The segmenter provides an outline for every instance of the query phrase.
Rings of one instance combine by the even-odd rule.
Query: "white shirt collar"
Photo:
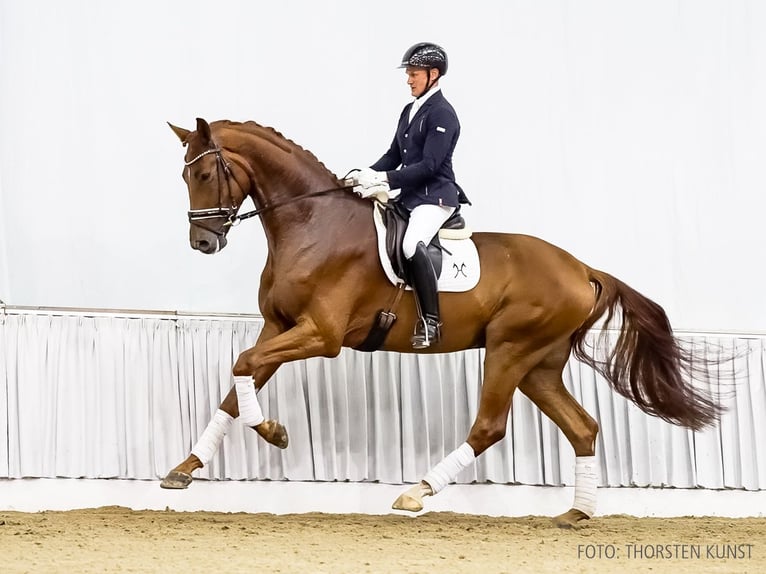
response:
[[[440,90],[440,86],[435,86],[429,90],[426,94],[421,97],[414,100],[409,114],[409,121],[412,121],[412,119],[419,109],[432,95]]]

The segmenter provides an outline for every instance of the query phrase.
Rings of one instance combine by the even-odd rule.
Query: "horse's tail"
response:
[[[596,303],[588,319],[572,336],[572,347],[575,357],[592,367],[603,376],[616,391],[637,405],[641,410],[671,423],[697,430],[712,424],[720,417],[723,409],[708,393],[694,386],[694,378],[707,381],[709,360],[703,357],[697,357],[682,347],[674,335],[664,308],[609,274],[588,268],[589,278],[596,288]],[[604,335],[619,306],[622,311],[618,339],[613,349],[606,352],[603,360],[596,359],[586,348],[585,335],[602,316],[607,314],[601,330]]]

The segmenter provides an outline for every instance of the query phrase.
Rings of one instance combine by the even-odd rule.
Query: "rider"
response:
[[[407,79],[414,101],[406,105],[401,114],[393,141],[388,151],[369,168],[363,169],[352,178],[364,197],[389,189],[401,189],[398,200],[409,212],[409,222],[403,241],[403,253],[408,262],[410,279],[417,298],[420,317],[412,342],[414,349],[425,349],[440,338],[440,317],[436,274],[427,252],[427,246],[442,226],[462,203],[470,203],[455,179],[451,159],[461,130],[456,113],[440,90],[439,81],[447,73],[448,61],[446,51],[436,44],[424,42],[413,45],[405,52],[400,67],[406,69]]]

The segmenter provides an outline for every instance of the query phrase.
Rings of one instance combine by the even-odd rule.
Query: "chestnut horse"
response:
[[[596,487],[594,456],[598,425],[565,388],[561,374],[571,354],[597,370],[613,388],[645,412],[686,428],[699,429],[714,422],[721,413],[716,400],[692,384],[693,361],[675,338],[663,308],[609,274],[587,266],[562,249],[532,236],[496,233],[474,233],[482,270],[478,285],[466,293],[439,293],[444,325],[442,340],[423,352],[447,353],[485,347],[484,376],[477,415],[464,444],[394,502],[394,509],[421,511],[424,497],[434,495],[485,450],[504,438],[514,391],[518,388],[562,430],[584,467],[576,467],[575,504],[553,520],[560,526],[571,527],[593,515]],[[309,152],[272,129],[257,124],[197,119],[196,131],[170,126],[187,148],[183,173],[190,197],[190,247],[208,254],[222,249],[240,206],[248,196],[253,200],[267,238],[268,256],[260,281],[259,306],[265,322],[255,346],[241,353],[232,369],[235,383],[189,457],[169,472],[161,485],[166,488],[185,488],[192,482],[191,473],[209,460],[234,418],[239,417],[273,445],[287,447],[287,433],[279,421],[264,420],[254,392],[263,387],[282,363],[320,356],[335,357],[343,347],[357,348],[366,339],[380,309],[393,298],[397,288],[387,279],[379,260],[371,201],[357,196]],[[398,317],[380,349],[405,353],[414,352],[409,339],[418,314],[413,294],[405,292],[396,310]],[[585,343],[585,335],[603,317],[605,327],[615,315],[620,319],[617,345],[600,361]]]

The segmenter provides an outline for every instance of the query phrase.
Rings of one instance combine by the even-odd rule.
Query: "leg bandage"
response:
[[[247,426],[257,426],[265,420],[258,402],[252,378],[248,376],[236,376],[234,379],[238,403],[239,417],[240,421]]]
[[[217,450],[224,436],[229,430],[233,422],[233,418],[229,414],[219,408],[191,451],[205,466]]]
[[[453,481],[461,471],[474,462],[476,458],[472,447],[466,442],[465,442],[445,458],[435,467],[429,471],[423,479],[423,481],[429,484],[434,494],[436,494]]]
[[[596,456],[576,456],[575,479],[575,494],[573,508],[581,511],[590,517],[594,515],[596,507],[596,492],[598,479],[596,469]]]

